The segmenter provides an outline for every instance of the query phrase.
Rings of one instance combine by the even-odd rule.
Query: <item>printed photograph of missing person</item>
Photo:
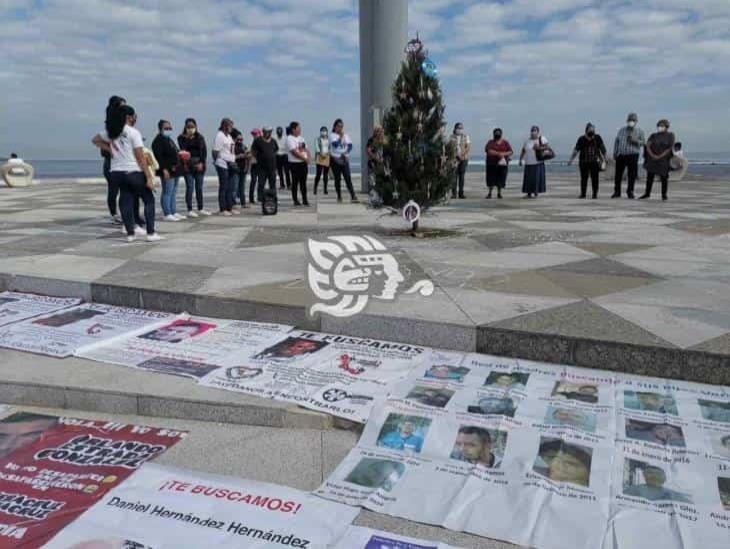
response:
[[[570,426],[587,432],[594,433],[596,426],[596,415],[588,411],[571,408],[549,405],[543,422],[549,425]]]
[[[263,368],[256,368],[241,366],[226,368],[225,373],[226,377],[231,380],[250,379],[260,376],[263,372]]]
[[[466,410],[470,413],[484,415],[500,415],[508,417],[514,417],[517,407],[514,401],[511,397],[480,397],[476,405],[469,405]]]
[[[639,392],[624,390],[624,407],[627,409],[653,412],[677,416],[678,414],[676,402],[673,396],[667,394],[663,394],[648,392]]]
[[[0,297],[0,306],[7,305],[5,304],[16,302],[19,300],[16,298],[4,297]]]
[[[438,547],[434,545],[428,545],[428,546],[397,540],[390,538],[385,538],[380,535],[373,535],[368,541],[363,549],[438,549]]]
[[[556,383],[551,395],[553,398],[565,400],[573,400],[591,404],[596,404],[599,399],[599,393],[598,386],[594,384],[586,384],[561,381]]]
[[[640,497],[652,501],[671,501],[687,503],[693,503],[688,494],[665,487],[667,476],[664,470],[660,467],[641,461],[630,459],[625,459],[624,464],[623,493],[628,496]]]
[[[310,355],[328,346],[328,342],[300,337],[288,337],[283,340],[262,351],[254,356],[255,359],[287,359]]]
[[[137,367],[165,374],[176,375],[200,379],[219,367],[199,362],[179,359],[168,357],[155,357],[139,364]]]
[[[363,458],[349,474],[344,481],[367,488],[381,489],[389,493],[403,475],[405,471],[405,465],[399,462],[383,459],[367,458]]]
[[[0,458],[7,456],[16,450],[39,439],[45,432],[52,428],[57,424],[58,418],[30,413],[20,412],[11,415],[0,421]]]
[[[415,385],[406,396],[406,399],[410,400],[422,405],[437,408],[444,408],[448,403],[455,392],[455,391],[442,388]]]
[[[150,547],[134,541],[117,539],[105,539],[107,540],[98,539],[96,540],[90,540],[77,543],[69,547],[68,549],[153,549]]]
[[[104,315],[104,312],[86,308],[81,308],[60,313],[44,318],[37,319],[31,323],[51,327],[61,327],[85,320],[93,318],[100,315]]]
[[[478,426],[462,425],[458,432],[449,458],[488,468],[499,468],[505,451],[507,439],[507,432],[494,429],[488,429]]]
[[[424,378],[442,380],[462,383],[466,375],[470,372],[470,368],[445,365],[440,364],[438,365],[433,365],[424,373]]]
[[[563,482],[588,487],[590,478],[592,458],[592,448],[568,442],[558,438],[541,437],[538,453],[533,466],[533,471],[556,482]]]
[[[167,343],[176,344],[186,340],[203,334],[217,327],[215,324],[206,323],[192,320],[178,320],[137,337],[142,339]]]
[[[711,444],[713,452],[717,455],[726,458],[730,458],[730,434],[726,433],[713,433],[711,437]]]
[[[630,439],[648,442],[664,446],[685,447],[685,439],[681,427],[672,425],[667,423],[655,423],[626,418],[625,422],[626,436]]]
[[[377,440],[377,446],[387,448],[394,450],[403,451],[414,453],[420,453],[426,436],[431,423],[431,419],[415,416],[390,413],[382,427]]]
[[[720,499],[723,507],[725,511],[730,511],[730,478],[724,477],[717,477]]]
[[[730,423],[730,402],[712,401],[710,400],[698,399],[698,403],[701,411],[702,417],[706,420],[726,423]]]
[[[510,389],[525,390],[530,373],[514,372],[511,373],[505,372],[492,371],[485,381],[484,386],[488,386],[499,389]]]

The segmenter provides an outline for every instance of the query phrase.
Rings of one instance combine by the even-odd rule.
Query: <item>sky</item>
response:
[[[245,132],[264,124],[283,125],[298,119],[309,138],[341,116],[354,142],[359,143],[359,70],[357,0],[195,0],[0,0],[0,157],[14,151],[30,159],[97,159],[89,139],[102,128],[107,98],[113,94],[123,95],[138,110],[140,130],[152,141],[158,118],[168,118],[179,131],[186,116],[194,116],[210,141],[221,117],[230,115]],[[538,124],[559,153],[567,154],[589,120],[609,142],[632,110],[639,113],[641,127],[651,131],[659,118],[669,118],[686,151],[730,152],[730,0],[409,0],[409,32],[418,31],[440,73],[449,132],[456,121],[462,121],[479,151],[495,126],[501,126],[514,145],[525,139],[532,124]]]

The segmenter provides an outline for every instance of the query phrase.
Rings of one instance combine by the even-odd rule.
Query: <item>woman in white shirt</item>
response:
[[[523,184],[522,191],[526,195],[525,198],[537,198],[538,194],[546,192],[546,176],[544,160],[542,160],[542,154],[549,149],[548,140],[541,135],[538,125],[531,128],[530,138],[526,140],[521,150],[519,164],[524,166]]]
[[[134,126],[137,119],[134,109],[128,105],[123,105],[108,113],[105,131],[95,136],[92,141],[97,147],[111,155],[110,164],[110,177],[115,185],[120,188],[120,209],[127,236],[127,241],[132,242],[139,236],[144,235],[144,230],[135,225],[135,198],[141,198],[144,204],[147,241],[157,241],[162,239],[155,231],[155,223],[154,176],[147,163],[145,156],[142,135]]]
[[[314,147],[316,166],[316,173],[314,185],[314,193],[316,196],[320,179],[323,179],[324,185],[324,195],[328,194],[327,185],[328,185],[330,164],[330,151],[328,130],[324,125],[320,129],[320,135],[315,141],[315,149]]]
[[[218,133],[215,138],[212,151],[215,162],[215,166],[219,181],[219,190],[218,194],[220,214],[224,216],[231,216],[234,212],[234,195],[238,184],[239,170],[234,152],[234,141],[231,135],[234,125],[233,121],[225,117],[221,122]]]
[[[297,122],[292,122],[289,127],[290,133],[286,140],[286,149],[288,153],[288,164],[291,175],[291,188],[294,205],[298,206],[302,205],[309,206],[306,187],[308,174],[308,166],[311,159],[304,139],[301,135],[302,130],[301,125]],[[297,189],[299,188],[303,202],[299,203]]]
[[[333,171],[338,202],[342,202],[341,191],[341,180],[343,176],[351,197],[351,202],[357,203],[358,201],[353,188],[350,169],[349,156],[353,148],[353,144],[349,137],[344,131],[344,124],[341,119],[337,119],[333,125],[332,133],[330,137],[330,144],[331,166]]]

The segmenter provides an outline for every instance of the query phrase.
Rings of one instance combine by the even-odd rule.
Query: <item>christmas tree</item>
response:
[[[408,42],[400,72],[393,86],[393,107],[384,115],[383,125],[385,136],[382,164],[376,167],[374,189],[383,205],[395,209],[401,209],[412,200],[424,211],[433,205],[443,202],[450,193],[455,176],[455,148],[445,136],[444,107],[435,65],[428,57],[427,52],[418,37]]]

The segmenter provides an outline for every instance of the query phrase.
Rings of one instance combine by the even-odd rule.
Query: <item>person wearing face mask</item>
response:
[[[342,203],[341,188],[341,179],[344,178],[352,203],[357,203],[358,199],[354,191],[351,175],[349,156],[353,148],[353,144],[348,134],[344,133],[344,123],[342,119],[336,119],[333,124],[332,133],[330,137],[331,164],[335,181],[335,188],[337,195],[337,201]]]
[[[464,190],[465,175],[468,166],[471,144],[469,135],[465,133],[463,124],[460,122],[455,125],[451,140],[455,147],[456,153],[457,166],[455,178],[452,188],[452,198],[456,198],[458,189],[458,198],[465,199]]]
[[[638,117],[636,113],[630,113],[627,118],[627,125],[620,129],[615,139],[613,155],[615,162],[615,169],[614,192],[611,198],[620,198],[621,194],[621,187],[624,171],[628,171],[627,197],[633,200],[635,184],[638,174],[639,157],[645,145],[645,135],[643,130],[638,127]]]
[[[328,194],[327,188],[329,175],[330,159],[329,137],[327,127],[323,126],[320,129],[320,135],[315,141],[314,152],[315,150],[316,175],[314,185],[314,194],[317,195],[319,181],[323,178],[324,184],[323,186],[324,194]]]
[[[176,213],[176,195],[179,176],[180,165],[179,150],[173,138],[172,124],[166,120],[159,120],[158,125],[158,134],[153,141],[152,146],[153,153],[158,162],[159,166],[157,173],[162,183],[162,189],[161,204],[165,221],[177,222],[187,217]]]
[[[675,137],[673,133],[669,132],[670,122],[666,119],[662,119],[657,124],[657,132],[651,135],[646,143],[645,152],[645,161],[644,166],[647,173],[646,187],[644,193],[639,199],[646,199],[650,197],[655,177],[659,176],[662,186],[662,200],[668,200],[668,180],[670,168],[670,161],[673,153],[675,141]]]
[[[524,170],[522,191],[525,195],[525,198],[537,198],[538,194],[546,192],[546,174],[544,160],[544,155],[546,151],[550,150],[548,140],[541,134],[538,126],[532,126],[530,134],[530,138],[525,141],[521,150],[519,162],[520,167],[524,164]]]
[[[585,129],[585,133],[578,139],[568,165],[571,165],[577,156],[580,154],[579,163],[581,186],[581,193],[579,198],[585,199],[587,194],[587,189],[588,179],[590,175],[592,187],[592,198],[597,200],[599,187],[599,177],[601,165],[605,161],[606,149],[603,141],[600,135],[596,133],[593,124],[588,123]]]
[[[111,156],[110,168],[110,176],[120,191],[120,209],[128,243],[135,241],[137,236],[145,235],[145,231],[140,226],[135,224],[135,199],[141,199],[144,203],[147,239],[150,243],[163,239],[155,231],[155,203],[153,191],[155,183],[154,176],[145,157],[143,139],[140,132],[135,127],[137,117],[134,109],[127,104],[113,109],[107,115],[105,131],[95,136],[91,142]]]
[[[195,218],[199,216],[207,216],[211,213],[204,209],[204,202],[203,187],[206,168],[207,146],[203,135],[199,133],[196,120],[188,117],[185,121],[184,131],[178,136],[178,145],[181,151],[186,151],[191,157],[183,164],[183,172],[186,185],[186,203],[188,211],[188,217]],[[197,209],[197,213],[193,208],[193,194],[195,194]]]
[[[264,188],[266,184],[275,196],[277,188],[276,183],[276,155],[278,151],[278,146],[276,141],[272,137],[273,130],[270,126],[264,125],[260,135],[256,137],[252,144],[251,149],[252,154],[256,157],[257,161],[258,178],[257,193],[259,202],[263,202],[264,196]]]
[[[290,188],[291,184],[290,177],[290,173],[288,169],[287,159],[286,140],[287,135],[285,135],[283,127],[280,126],[276,128],[276,141],[278,149],[276,158],[277,162],[277,169],[280,185],[280,189]]]
[[[288,162],[291,173],[291,187],[293,202],[295,206],[309,206],[306,187],[308,174],[308,166],[311,160],[310,155],[307,149],[305,139],[301,136],[302,130],[300,123],[293,120],[289,126],[290,132],[286,141],[286,148],[288,152]],[[301,194],[302,202],[298,200],[298,192]]]
[[[234,197],[240,171],[236,163],[236,158],[234,152],[234,141],[231,135],[234,125],[233,121],[228,118],[224,118],[221,122],[218,133],[216,135],[212,150],[219,181],[219,191],[218,195],[220,215],[227,216],[233,215]]]
[[[488,141],[485,147],[486,159],[486,181],[488,188],[488,192],[487,199],[491,199],[494,187],[497,187],[497,195],[498,199],[502,199],[502,191],[506,185],[510,157],[514,154],[511,146],[509,142],[503,138],[503,132],[501,128],[496,128],[493,132],[493,139]]]
[[[245,198],[245,190],[246,174],[250,169],[250,163],[251,155],[249,150],[244,141],[243,133],[235,128],[231,132],[231,136],[234,141],[234,150],[235,162],[237,166],[239,174],[237,182],[237,187],[234,191],[234,206],[237,199],[242,209],[248,208]],[[237,210],[234,208],[234,212]]]

